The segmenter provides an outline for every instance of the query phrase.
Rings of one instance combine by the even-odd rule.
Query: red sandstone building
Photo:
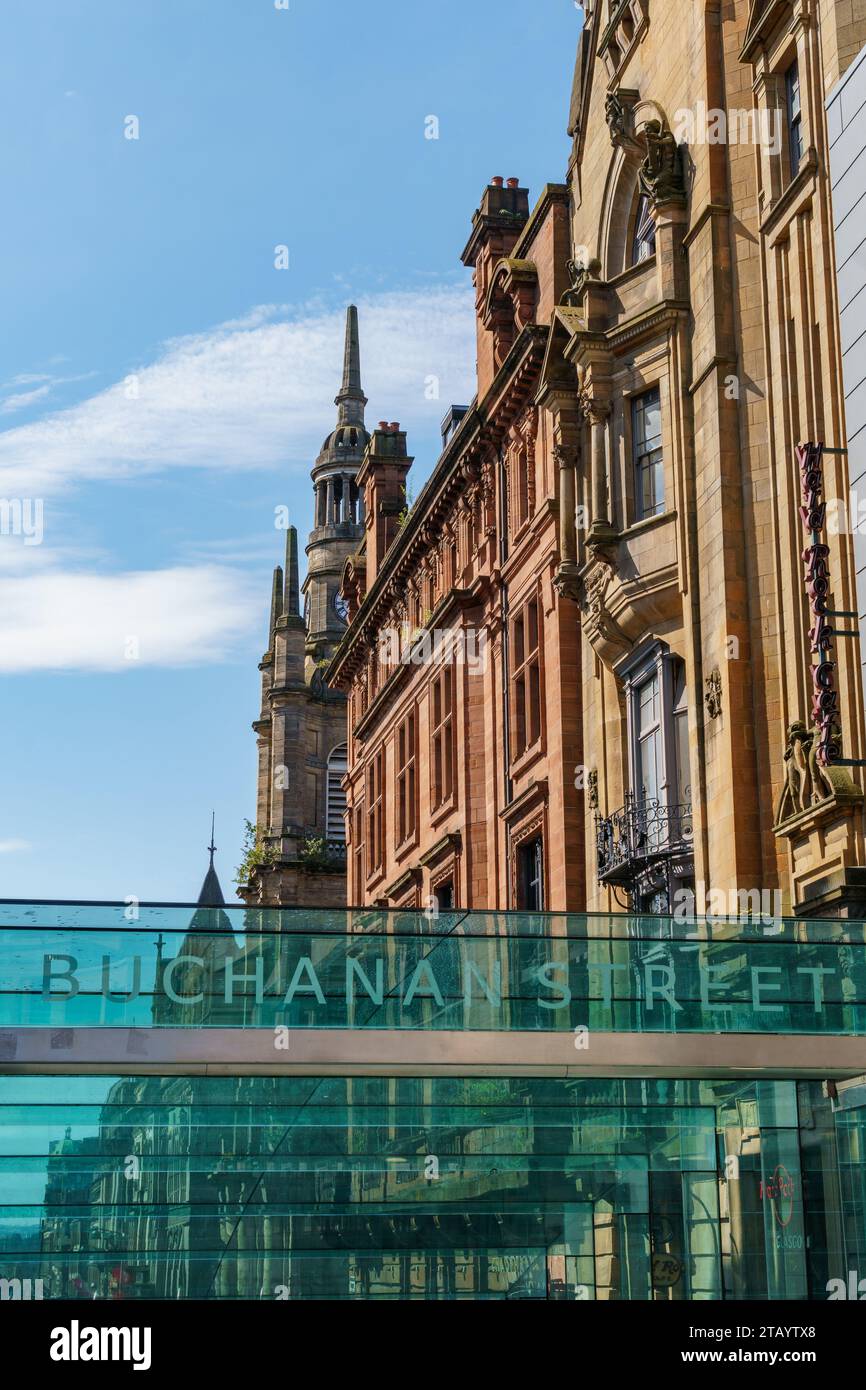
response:
[[[577,58],[569,124],[574,146],[565,184],[547,185],[533,210],[517,180],[492,180],[475,215],[462,261],[473,270],[477,326],[477,399],[446,422],[443,452],[414,506],[406,510],[407,437],[394,425],[374,431],[356,479],[365,496],[363,539],[343,571],[350,625],[325,677],[348,695],[347,843],[350,903],[671,912],[683,891],[720,894],[734,913],[756,892],[776,892],[785,910],[807,915],[862,912],[866,890],[862,776],[866,740],[857,645],[844,632],[815,648],[814,576],[804,575],[804,546],[820,559],[828,609],[841,618],[856,608],[851,536],[803,534],[804,477],[812,500],[848,496],[825,96],[866,41],[866,21],[843,0],[753,0],[683,6],[646,0],[589,3]],[[796,449],[804,443],[828,446],[804,472]]]
[[[478,316],[478,397],[466,413],[453,412],[446,423],[443,455],[413,508],[406,512],[405,479],[410,464],[405,433],[392,425],[375,430],[357,482],[365,491],[366,540],[344,571],[350,628],[327,677],[349,691],[348,855],[350,901],[403,905],[553,906],[581,900],[585,893],[581,794],[575,786],[575,769],[581,761],[579,636],[572,603],[563,604],[553,586],[560,557],[556,508],[556,448],[577,425],[575,394],[561,399],[547,359],[548,324],[569,283],[568,191],[550,185],[530,218],[527,190],[497,178],[486,190],[462,259],[475,270]],[[558,435],[546,404],[557,402]]]

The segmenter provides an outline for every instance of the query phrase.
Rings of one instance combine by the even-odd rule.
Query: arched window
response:
[[[637,265],[653,256],[656,249],[656,231],[649,197],[645,192],[641,192],[637,202],[634,224],[634,230],[631,253],[631,265]]]
[[[330,840],[345,841],[345,826],[346,796],[341,784],[347,770],[347,744],[343,743],[333,749],[328,758],[326,792],[326,837]]]

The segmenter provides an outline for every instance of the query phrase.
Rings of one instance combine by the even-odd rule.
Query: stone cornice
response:
[[[632,345],[639,339],[656,334],[662,329],[670,328],[679,321],[687,318],[690,312],[690,307],[685,301],[665,300],[655,306],[618,324],[607,331],[605,335],[609,348],[614,352],[623,347]]]
[[[657,335],[661,330],[667,330],[687,317],[690,311],[688,303],[678,300],[664,300],[604,330],[595,332],[584,329],[576,329],[562,354],[568,362],[574,363],[577,358],[587,352],[616,353],[624,348],[632,346],[643,339]]]
[[[302,677],[297,681],[273,686],[268,690],[266,698],[270,705],[278,707],[285,703],[289,703],[294,697],[300,696],[306,699],[311,696],[311,688]],[[344,698],[341,694],[339,698]]]
[[[773,826],[773,833],[780,838],[794,839],[805,835],[841,815],[850,816],[859,808],[863,801],[863,794],[845,773],[850,787],[843,785],[835,789],[834,794],[790,816]]]
[[[419,867],[412,867],[407,870],[396,880],[382,891],[384,896],[390,899],[401,895],[411,887],[416,886],[422,876]]]
[[[500,819],[507,824],[519,819],[530,809],[547,801],[549,789],[548,780],[545,778],[532,781],[526,789],[498,813]]]
[[[753,0],[752,12],[749,17],[747,32],[738,60],[743,64],[754,62],[761,47],[767,43],[781,23],[792,20],[790,0]]]
[[[462,835],[460,830],[445,833],[429,850],[419,857],[419,863],[425,867],[429,867],[450,852],[460,853],[462,848]]]
[[[799,171],[778,199],[770,208],[760,223],[759,230],[765,237],[771,237],[787,214],[793,214],[798,201],[804,193],[812,191],[814,183],[819,167],[819,160],[817,152],[814,147],[809,147]]]

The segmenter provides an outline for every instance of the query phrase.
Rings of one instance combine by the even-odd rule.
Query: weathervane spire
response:
[[[214,864],[214,856],[217,848],[214,842],[215,822],[215,811],[212,811],[212,822],[210,843],[208,847],[209,857],[209,867],[199,895],[198,905],[204,907],[212,907],[223,906],[225,901]]]

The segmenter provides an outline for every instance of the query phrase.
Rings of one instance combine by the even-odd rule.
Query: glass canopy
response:
[[[339,1028],[475,1030],[575,1030],[690,1033],[721,1032],[866,1035],[866,931],[862,922],[753,919],[684,921],[650,916],[454,912],[433,917],[413,912],[218,909],[177,906],[1,903],[0,908],[0,1027],[42,1027]]]

